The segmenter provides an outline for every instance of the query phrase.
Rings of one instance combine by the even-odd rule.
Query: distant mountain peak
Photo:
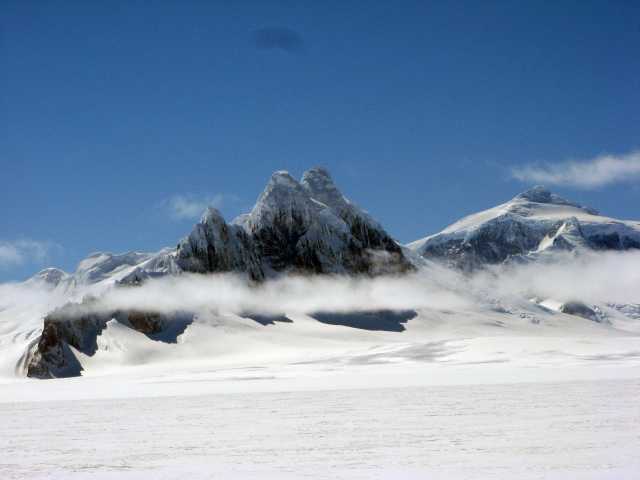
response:
[[[224,223],[224,218],[219,210],[213,207],[209,206],[205,210],[201,218],[200,223],[204,224],[208,224],[215,223],[215,224]]]
[[[523,192],[515,197],[524,199],[538,203],[553,203],[553,195],[545,186],[537,185]]]
[[[56,286],[62,281],[66,279],[69,275],[68,273],[58,268],[50,267],[51,268],[46,268],[40,271],[28,280],[34,282],[43,282],[48,285]]]
[[[409,247],[426,258],[438,259],[465,270],[471,270],[485,265],[526,258],[531,260],[542,251],[585,249],[608,250],[640,249],[640,223],[602,217],[595,210],[567,200],[542,186],[536,186],[521,193],[506,203],[467,216],[450,225],[441,232],[410,243]]]
[[[565,205],[579,208],[593,215],[597,215],[600,213],[592,208],[584,206],[566,199],[552,192],[545,187],[540,185],[537,185],[517,195],[513,200],[523,200],[535,203],[557,205]]]

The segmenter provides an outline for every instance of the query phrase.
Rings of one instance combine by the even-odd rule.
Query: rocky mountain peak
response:
[[[219,224],[226,223],[220,211],[213,207],[207,207],[202,216],[200,222],[202,224]]]
[[[275,191],[286,190],[297,190],[301,189],[300,183],[290,175],[288,171],[280,170],[275,172],[271,175],[270,179],[265,188],[262,195],[271,193]]]
[[[340,216],[347,207],[348,203],[342,194],[335,185],[328,171],[321,167],[316,167],[304,172],[302,179],[301,184],[311,197],[323,203],[329,207]]]
[[[311,216],[311,212],[317,209],[306,190],[286,170],[274,172],[251,212],[241,223],[250,231],[255,231],[262,228],[267,224],[272,224],[275,218],[283,216],[289,218],[296,217],[307,219]]]
[[[536,186],[518,195],[506,203],[487,210],[470,215],[449,226],[441,232],[408,245],[425,258],[436,259],[465,270],[481,268],[485,265],[525,259],[536,260],[541,252],[553,253],[558,250],[582,251],[586,249],[605,250],[640,249],[640,229],[637,223],[600,216],[597,211],[565,199],[541,186]]]
[[[290,207],[292,204],[306,201],[309,197],[299,182],[294,179],[287,171],[275,171],[272,175],[264,190],[259,197],[253,211],[255,211],[265,206],[284,207]]]

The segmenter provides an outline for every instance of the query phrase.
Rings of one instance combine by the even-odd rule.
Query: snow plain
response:
[[[616,258],[606,256],[586,269],[575,263],[513,273],[488,284],[485,277],[466,283],[443,272],[414,280],[339,283],[336,279],[275,284],[260,291],[244,291],[226,277],[201,279],[184,276],[176,283],[151,282],[112,299],[138,305],[146,294],[157,308],[176,308],[182,301],[198,309],[198,318],[172,343],[157,341],[113,320],[97,339],[98,350],[92,357],[76,352],[85,370],[82,377],[52,380],[26,379],[20,367],[23,353],[41,332],[43,314],[69,300],[69,292],[16,285],[1,285],[0,324],[0,480],[9,479],[286,479],[523,479],[634,480],[640,477],[640,338],[637,254]],[[542,293],[546,289],[566,297],[578,291],[594,298],[633,303],[597,303],[606,320],[597,322],[559,312],[551,297],[525,296],[525,292]],[[361,319],[350,315],[325,318],[303,312],[325,307],[342,312],[360,304],[372,308],[413,308],[417,316],[384,319],[375,329],[353,328]],[[261,322],[222,310],[258,306],[274,315],[276,306],[285,308],[289,321]],[[91,284],[92,291],[107,287]],[[215,300],[216,308],[204,308]]]
[[[529,317],[494,313],[422,311],[407,323],[405,332],[372,331],[322,323],[305,315],[292,316],[293,323],[262,324],[238,317],[208,318],[191,325],[176,344],[157,343],[113,321],[100,337],[97,355],[83,359],[86,377],[42,381],[6,376],[0,380],[0,479],[182,479],[253,479],[341,478],[348,479],[636,479],[640,471],[640,337],[636,333],[550,311],[533,323]]]

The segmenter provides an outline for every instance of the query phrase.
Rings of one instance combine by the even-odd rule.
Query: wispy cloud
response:
[[[6,268],[31,263],[43,263],[47,261],[52,251],[61,248],[53,242],[31,240],[29,239],[22,239],[14,241],[0,241],[0,268]]]
[[[196,196],[188,194],[183,195],[179,194],[171,197],[163,203],[170,216],[173,220],[190,220],[199,218],[207,207],[221,208],[226,201],[230,198],[228,195],[218,194],[207,196]]]
[[[590,189],[621,182],[634,181],[640,179],[640,151],[634,151],[628,154],[618,155],[601,155],[594,158],[580,161],[570,161],[554,164],[526,165],[522,167],[514,167],[511,172],[513,177],[524,182],[538,183],[550,185],[562,185]]]

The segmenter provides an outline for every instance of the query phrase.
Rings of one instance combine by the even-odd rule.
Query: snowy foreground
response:
[[[406,332],[377,332],[323,324],[301,316],[291,322],[265,326],[238,320],[217,328],[218,341],[205,333],[207,326],[191,326],[179,344],[143,341],[141,334],[114,323],[101,335],[99,353],[87,360],[85,377],[43,381],[6,376],[0,379],[0,479],[28,478],[85,479],[263,478],[460,479],[638,479],[640,469],[640,336],[571,316],[557,314],[536,325],[517,317],[509,325],[480,318],[421,316],[406,323]],[[203,338],[213,354],[204,362],[197,338]]]
[[[432,386],[374,389],[266,392],[48,402],[20,402],[3,404],[0,413],[1,478],[102,478],[106,479],[151,478],[401,478],[636,479],[640,470],[640,415],[638,404],[639,380]],[[175,378],[172,384],[178,392],[181,382]],[[98,387],[93,382],[77,389]]]
[[[325,169],[310,169],[299,183],[286,172],[275,172],[252,211],[229,224],[212,208],[177,247],[154,253],[96,253],[81,261],[73,274],[49,267],[23,283],[0,284],[0,479],[291,479],[586,479],[640,479],[640,222],[611,219],[536,186],[495,208],[466,217],[439,233],[404,247],[396,243],[376,220],[342,196]],[[73,379],[35,380],[72,375]]]

